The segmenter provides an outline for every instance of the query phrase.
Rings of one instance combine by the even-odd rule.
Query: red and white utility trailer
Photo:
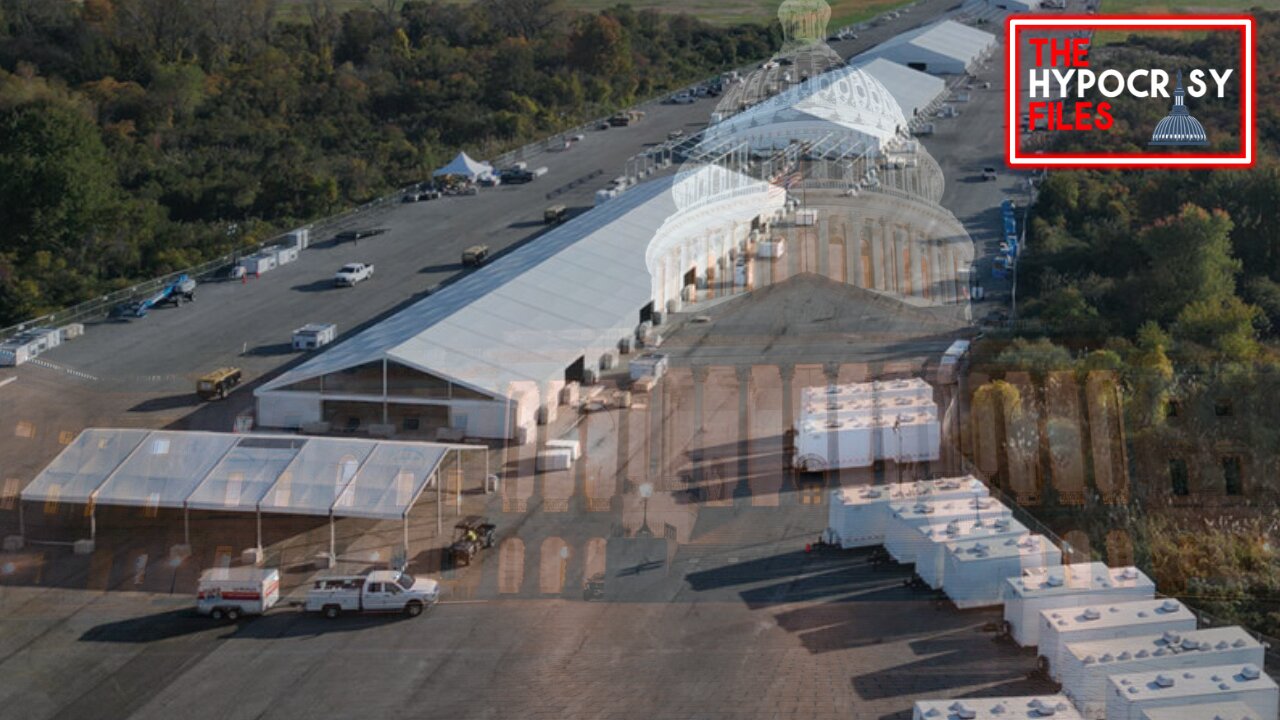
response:
[[[237,567],[233,568],[217,568],[204,571],[199,579],[196,608],[198,613],[209,616],[216,620],[227,619],[234,621],[245,615],[257,615],[263,613],[279,601],[280,576],[278,570],[253,567]]]

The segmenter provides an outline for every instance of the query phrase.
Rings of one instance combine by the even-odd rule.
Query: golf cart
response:
[[[468,516],[455,525],[455,539],[448,549],[448,557],[450,566],[455,567],[470,565],[473,558],[478,554],[480,550],[492,547],[495,542],[495,532],[496,526],[480,516]]]

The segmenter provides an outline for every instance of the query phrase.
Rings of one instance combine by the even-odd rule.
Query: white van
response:
[[[428,607],[438,601],[440,589],[438,582],[424,578],[415,578],[408,573],[397,571],[374,571],[365,576],[333,576],[317,579],[307,594],[305,608],[309,612],[320,612],[327,618],[335,618],[344,612],[402,612],[411,616],[418,616]]]

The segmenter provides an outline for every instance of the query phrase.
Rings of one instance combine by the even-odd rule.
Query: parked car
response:
[[[503,184],[523,184],[533,181],[536,177],[534,173],[526,169],[520,168],[509,168],[501,172],[501,180]]]
[[[544,223],[549,225],[554,224],[560,224],[566,220],[568,211],[565,205],[560,204],[548,207],[544,212]]]
[[[335,619],[345,612],[401,612],[410,616],[417,616],[439,600],[440,584],[432,579],[417,578],[405,572],[384,570],[371,572],[365,576],[334,576],[317,579],[307,593],[305,607],[306,611],[322,613],[326,618]]]
[[[982,171],[982,177],[984,181],[992,181],[997,180],[998,177],[996,168],[992,166],[985,166]]]
[[[676,140],[682,138],[685,134],[682,129],[677,129],[669,132],[667,136],[667,140]]]
[[[365,280],[373,278],[374,268],[373,264],[357,263],[349,263],[341,268],[334,276],[334,282],[337,287],[351,287]]]
[[[466,249],[462,255],[462,264],[465,266],[479,266],[483,264],[487,261],[489,254],[489,247],[486,245],[475,245]]]
[[[671,97],[668,102],[671,104],[692,104],[696,102],[696,98],[687,93],[681,93]]]

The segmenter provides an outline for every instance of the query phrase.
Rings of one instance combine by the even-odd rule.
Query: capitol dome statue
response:
[[[1185,91],[1183,86],[1181,69],[1177,76],[1177,84],[1174,93],[1174,104],[1169,114],[1159,122],[1152,135],[1149,145],[1162,146],[1208,146],[1206,133],[1201,123],[1190,114],[1185,104]]]

